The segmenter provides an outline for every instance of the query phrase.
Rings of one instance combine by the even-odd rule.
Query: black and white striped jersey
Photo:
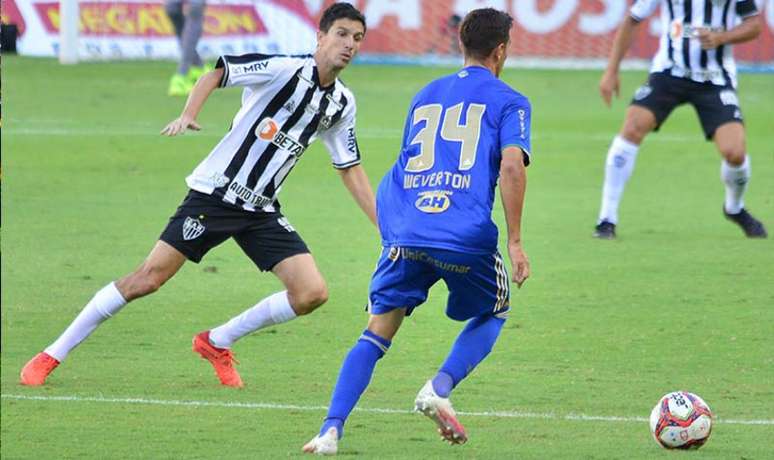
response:
[[[191,189],[217,197],[228,203],[250,211],[263,210],[269,212],[275,211],[275,200],[284,180],[310,144],[319,137],[327,148],[335,168],[344,169],[360,163],[360,154],[355,133],[356,104],[352,92],[337,79],[333,85],[324,88],[320,86],[316,64],[312,56],[295,57],[256,54],[238,56],[221,56],[215,67],[224,69],[221,86],[244,86],[241,108],[234,117],[230,130],[185,180]]]
[[[662,30],[659,49],[652,62],[651,72],[668,71],[672,76],[684,78],[699,82],[708,82],[722,86],[729,85],[736,87],[736,66],[730,45],[721,45],[715,49],[703,50],[697,35],[702,28],[720,31],[731,29],[742,19],[759,14],[754,0],[636,0],[630,10],[631,17],[639,22],[646,19],[661,5],[661,20]]]

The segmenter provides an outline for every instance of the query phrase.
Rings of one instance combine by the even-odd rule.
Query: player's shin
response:
[[[618,220],[618,208],[625,186],[633,171],[639,146],[628,141],[619,135],[614,138],[607,155],[605,170],[605,179],[603,187],[602,200],[598,223],[605,221],[615,224]]]
[[[739,165],[731,165],[724,159],[721,164],[721,179],[725,186],[725,199],[724,208],[727,214],[738,214],[744,207],[743,197],[747,187],[751,174],[749,155],[746,155],[743,163]]]
[[[267,297],[254,306],[220,326],[210,330],[209,341],[218,348],[230,348],[238,340],[244,336],[266,327],[287,322],[297,317],[289,302],[287,291],[281,291]]]
[[[365,330],[355,345],[350,351],[344,361],[335,387],[327,416],[320,430],[320,436],[324,435],[331,427],[335,427],[340,438],[343,434],[343,425],[369,383],[377,361],[384,356],[392,342],[369,331]]]
[[[55,342],[45,349],[46,353],[60,362],[64,360],[69,352],[89,336],[101,323],[115,314],[127,303],[117,288],[115,283],[111,283],[99,290],[70,325]]]
[[[478,317],[470,320],[455,341],[451,351],[438,373],[432,382],[434,391],[441,397],[448,397],[451,392],[491,351],[506,320],[492,315],[490,316]]]

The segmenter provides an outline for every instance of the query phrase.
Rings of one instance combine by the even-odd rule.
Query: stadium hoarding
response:
[[[200,54],[209,57],[225,54],[242,54],[251,52],[301,54],[312,51],[316,38],[316,24],[301,0],[223,0],[208,3],[205,13],[203,37],[199,44]],[[179,51],[173,26],[166,14],[162,0],[78,1],[80,21],[78,53],[81,59],[128,59],[139,58],[156,59],[177,58]],[[19,27],[18,50],[20,54],[34,56],[57,56],[59,47],[60,10],[58,0],[2,0],[2,19],[4,23],[15,23]]]
[[[511,36],[510,52],[514,57],[599,60],[607,57],[616,28],[628,12],[630,0],[382,0],[362,0],[353,2],[364,12],[368,20],[368,36],[362,47],[362,53],[398,55],[449,55],[457,52],[456,31],[460,18],[469,10],[481,7],[492,7],[509,12],[514,18],[514,26]],[[774,0],[756,0],[764,18],[764,31],[754,42],[734,47],[737,60],[758,63],[774,63]],[[661,24],[658,11],[638,29],[638,33],[627,57],[638,59],[650,59],[657,50]],[[321,9],[334,1],[327,0],[320,5]]]
[[[509,11],[515,20],[510,50],[512,55],[521,59],[538,58],[566,62],[577,60],[600,63],[606,58],[616,27],[627,13],[629,0],[352,0],[368,17],[368,36],[362,47],[362,53],[374,57],[417,57],[433,63],[433,57],[448,58],[458,54],[456,34],[460,18],[470,9],[487,6]],[[200,53],[206,57],[251,52],[296,54],[314,51],[316,21],[325,7],[334,0],[209,0],[205,13],[204,35],[199,45]],[[118,58],[176,58],[179,52],[171,23],[165,14],[162,0],[100,0],[96,1],[80,1],[80,38],[79,53],[82,59]],[[20,27],[19,52],[26,55],[53,56],[57,54],[59,41],[59,10],[57,0],[1,0],[3,22],[14,22]],[[764,31],[756,41],[734,47],[738,61],[771,65],[774,61],[774,0],[757,0],[763,16]],[[649,59],[657,49],[660,24],[657,13],[641,27],[628,56],[635,59]]]

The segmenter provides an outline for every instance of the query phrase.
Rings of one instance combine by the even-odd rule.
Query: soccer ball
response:
[[[650,428],[656,442],[661,446],[667,449],[696,449],[703,445],[709,438],[712,426],[712,414],[708,405],[697,395],[684,391],[678,391],[669,393],[662,397],[652,411],[650,417]]]

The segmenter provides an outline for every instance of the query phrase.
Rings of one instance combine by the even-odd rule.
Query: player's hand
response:
[[[599,86],[600,95],[607,106],[611,106],[612,95],[615,94],[616,98],[619,97],[620,83],[619,76],[617,72],[606,71],[603,75],[600,81]]]
[[[197,121],[187,116],[183,115],[169,123],[160,133],[160,134],[168,136],[175,136],[179,134],[183,134],[187,129],[197,131],[201,130],[201,126],[199,125]]]
[[[707,29],[701,29],[698,33],[698,38],[700,42],[702,49],[707,50],[716,48],[723,44],[722,37],[720,32],[714,32]]]
[[[529,262],[525,253],[520,243],[509,243],[508,248],[512,266],[512,281],[516,283],[519,289],[529,276],[530,272]]]

